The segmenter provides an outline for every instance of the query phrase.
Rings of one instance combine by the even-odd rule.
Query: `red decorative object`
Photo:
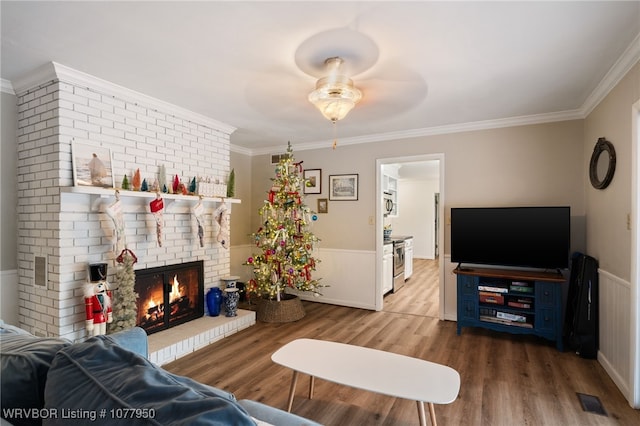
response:
[[[133,260],[133,264],[137,263],[137,259],[138,260],[136,256],[130,249],[126,248],[125,248],[116,259],[117,262],[119,263],[123,263],[124,261],[124,255],[127,253],[132,256]]]
[[[113,319],[111,299],[112,295],[110,290],[108,290],[106,281],[101,281],[94,283],[88,283],[85,287],[84,291],[85,307],[85,324],[87,331],[91,331],[94,336],[100,334],[105,334],[106,330],[106,323],[111,323]]]
[[[178,188],[180,184],[180,180],[177,174],[176,174],[174,178],[173,185],[173,193],[178,193]]]

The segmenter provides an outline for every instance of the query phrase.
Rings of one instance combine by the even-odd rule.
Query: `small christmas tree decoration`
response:
[[[232,169],[229,175],[228,181],[227,184],[227,197],[232,198],[235,196],[235,173],[234,169]]]
[[[172,186],[173,192],[174,194],[179,193],[179,190],[180,180],[177,174],[176,174],[173,180],[173,184]]]
[[[262,226],[252,236],[260,252],[248,258],[245,264],[253,268],[254,277],[248,284],[249,291],[280,301],[287,288],[313,292],[317,296],[321,287],[319,280],[311,277],[318,261],[313,257],[313,250],[319,240],[309,229],[312,213],[303,201],[304,178],[301,163],[295,163],[290,143],[287,150],[288,155],[280,161],[275,171],[276,177],[271,179],[273,183],[264,204],[259,211],[262,221]]]
[[[167,193],[167,189],[166,180],[167,177],[165,167],[164,165],[160,165],[158,171],[157,181],[158,183],[158,187],[163,193]]]
[[[124,249],[117,258],[116,283],[117,288],[113,292],[112,308],[113,314],[113,322],[108,325],[108,332],[112,333],[134,327],[137,321],[137,305],[136,301],[139,295],[135,292],[135,274],[133,266],[137,261],[135,254],[130,249]]]
[[[132,179],[132,186],[134,191],[140,191],[141,185],[141,179],[140,170],[138,169],[136,169]]]
[[[144,192],[148,192],[149,190],[148,184],[146,180],[147,179],[143,179],[140,190]]]
[[[197,184],[196,177],[194,177],[191,181],[190,185],[189,186],[189,194],[195,194],[197,189]]]
[[[176,194],[187,195],[188,193],[188,191],[184,183],[179,183],[177,188],[175,192]]]
[[[125,190],[129,190],[130,189],[130,185],[129,180],[127,175],[125,174],[122,181],[121,188]]]

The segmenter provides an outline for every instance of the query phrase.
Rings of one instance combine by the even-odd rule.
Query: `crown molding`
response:
[[[338,145],[343,146],[390,141],[447,134],[511,127],[581,119],[585,118],[582,110],[569,110],[558,112],[481,121],[449,125],[390,132],[338,139]],[[295,144],[295,151],[329,148],[333,146],[333,139],[314,142]],[[267,154],[281,150],[281,146],[272,146],[258,149],[247,150],[243,154],[252,156]]]
[[[640,35],[639,33],[616,62],[610,69],[591,94],[586,99],[581,109],[585,118],[592,112],[595,108],[633,67],[640,59]]]
[[[237,128],[206,116],[124,87],[54,62],[49,62],[14,82],[13,86],[17,94],[23,93],[48,81],[56,80],[75,85],[89,88],[95,91],[108,94],[126,100],[140,104],[144,104],[150,108],[155,109],[199,123],[207,125],[226,134],[232,134]]]
[[[11,81],[4,79],[0,79],[0,92],[9,94],[14,95],[16,94],[12,85]]]
[[[16,94],[19,96],[23,93],[46,82],[55,80],[57,78],[55,73],[54,64],[49,62],[23,75],[19,78],[12,81],[12,84]]]
[[[236,145],[230,144],[230,151],[244,155],[250,156],[254,155],[252,150],[251,149]]]
[[[593,110],[620,81],[640,59],[640,33],[631,43],[584,102],[579,109],[493,120],[489,120],[426,128],[361,136],[357,137],[339,139],[338,143],[342,146],[395,140],[480,130],[564,121],[586,118]],[[333,146],[333,140],[320,141],[300,144],[296,145],[296,151],[328,148]],[[267,154],[279,149],[278,145],[256,149],[248,149],[237,147],[237,151],[249,156]]]

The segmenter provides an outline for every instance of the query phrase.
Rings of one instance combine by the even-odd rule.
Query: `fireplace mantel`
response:
[[[61,193],[80,194],[86,194],[91,196],[90,206],[92,211],[99,211],[98,206],[101,200],[111,198],[115,199],[117,197],[145,198],[149,199],[154,198],[159,194],[152,192],[124,190],[119,188],[107,188],[84,186],[77,186],[73,187],[61,187]],[[221,197],[207,197],[196,195],[186,195],[178,194],[160,193],[161,197],[169,202],[188,202],[195,203],[199,201],[203,203],[228,203],[237,204],[241,203],[241,199]]]

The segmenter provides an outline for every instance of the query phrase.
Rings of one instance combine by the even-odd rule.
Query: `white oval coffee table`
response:
[[[273,362],[294,370],[289,395],[287,411],[291,411],[299,372],[311,375],[309,399],[313,397],[314,377],[357,388],[400,398],[408,399],[417,401],[418,411],[421,425],[426,425],[424,402],[428,402],[431,423],[436,426],[436,420],[434,404],[447,404],[453,402],[457,397],[460,385],[460,377],[457,371],[447,366],[407,356],[369,348],[334,342],[304,338],[295,340],[278,349],[271,357]]]

